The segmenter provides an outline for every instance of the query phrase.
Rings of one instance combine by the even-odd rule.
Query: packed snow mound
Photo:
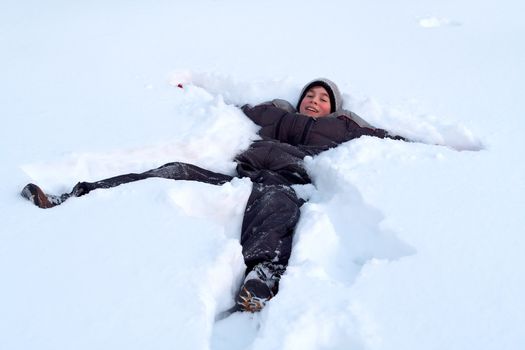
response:
[[[444,117],[439,117],[428,114],[415,114],[410,111],[381,105],[377,100],[371,97],[360,97],[343,91],[343,108],[353,111],[373,125],[390,131],[394,134],[403,136],[410,140],[430,144],[448,146],[458,150],[483,150],[483,144],[479,137],[475,136],[465,125],[451,121]],[[295,82],[289,78],[277,79],[270,81],[240,81],[231,76],[222,74],[185,71],[172,73],[171,84],[175,86],[184,86],[191,84],[201,87],[212,94],[223,96],[228,103],[240,106],[247,104],[257,104],[277,98],[285,99],[296,105],[302,87],[306,82]]]

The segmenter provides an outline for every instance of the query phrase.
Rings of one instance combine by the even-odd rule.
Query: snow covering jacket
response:
[[[287,111],[272,104],[265,104],[254,107],[247,105],[242,108],[243,112],[253,121],[261,127],[259,134],[264,138],[274,139],[283,142],[296,146],[309,146],[313,149],[317,148],[317,153],[323,150],[339,145],[339,144],[364,135],[374,136],[382,138],[389,136],[385,130],[373,128],[369,125],[365,126],[361,126],[354,118],[355,114],[344,111],[334,113],[328,116],[315,119],[301,114]]]
[[[255,182],[264,183],[269,181],[267,172],[278,173],[283,178],[273,179],[272,184],[302,184],[311,182],[302,165],[302,159],[308,155],[314,155],[347,141],[366,135],[385,138],[403,139],[398,136],[389,135],[387,131],[373,127],[353,113],[345,110],[338,111],[328,116],[315,119],[298,113],[289,103],[283,100],[275,100],[271,102],[255,106],[246,105],[242,107],[243,112],[254,122],[261,127],[259,134],[263,140],[254,142],[250,148],[235,158],[238,164],[237,170],[239,175],[251,177]]]

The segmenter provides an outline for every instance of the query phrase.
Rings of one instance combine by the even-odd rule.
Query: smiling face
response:
[[[314,86],[308,90],[304,97],[299,106],[299,113],[307,116],[316,118],[321,117],[327,116],[331,111],[331,105],[329,96],[325,88],[320,86]]]

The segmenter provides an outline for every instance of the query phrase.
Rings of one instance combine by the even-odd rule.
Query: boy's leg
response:
[[[57,196],[46,194],[37,186],[33,184],[29,184],[25,186],[21,193],[23,197],[28,199],[41,208],[50,208],[60,204],[72,196],[77,197],[84,195],[95,189],[104,188],[111,188],[123,184],[154,177],[178,180],[185,180],[196,181],[218,185],[231,181],[234,177],[227,175],[213,172],[196,166],[191,164],[176,162],[172,162],[164,165],[158,168],[147,171],[143,173],[131,173],[117,176],[94,182],[80,182],[75,185],[71,192]]]
[[[230,181],[235,177],[223,174],[204,169],[192,164],[177,162],[171,162],[173,163],[168,163],[158,168],[150,170],[144,173],[150,177],[157,177],[176,180],[186,180],[202,182],[217,185],[221,185]]]
[[[246,311],[257,311],[264,306],[265,301],[277,293],[279,280],[287,265],[291,252],[293,233],[300,216],[300,207],[304,202],[296,196],[295,192],[291,187],[283,185],[270,185],[254,184],[247,205],[244,216],[241,235],[241,242],[243,254],[247,268],[247,272],[245,280],[237,299],[237,303]]]
[[[245,262],[249,269],[262,262],[271,262],[286,266],[290,257],[293,232],[300,216],[300,207],[304,201],[299,199],[292,188],[284,185],[270,186],[259,184],[254,184],[244,215],[241,234],[241,241]]]
[[[231,181],[234,177],[227,175],[213,172],[188,163],[176,162],[172,162],[155,169],[152,169],[142,173],[131,173],[117,176],[94,182],[81,182],[75,186],[72,192],[73,196],[80,196],[88,193],[92,190],[102,188],[112,188],[124,184],[149,178],[162,178],[176,180],[186,180],[195,181],[218,185]]]

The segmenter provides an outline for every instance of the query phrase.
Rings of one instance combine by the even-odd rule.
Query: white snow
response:
[[[433,28],[445,26],[461,26],[461,23],[447,18],[435,17],[425,17],[427,18],[422,18],[418,21],[420,26],[426,28]]]
[[[251,2],[210,0],[137,2],[3,0],[0,10],[0,114],[0,175],[0,349],[386,349],[523,349],[525,345],[525,236],[525,166],[523,160],[525,122],[520,104],[525,87],[524,6],[520,1],[340,1],[320,2],[305,0]],[[41,211],[18,195],[25,183],[35,182],[51,193],[68,192],[77,181],[90,181],[127,172],[143,171],[173,161],[185,161],[222,173],[235,174],[234,156],[257,138],[257,128],[236,106],[279,98],[295,103],[303,84],[321,75],[336,81],[344,94],[345,106],[373,124],[412,139],[412,143],[363,137],[304,161],[315,184],[295,187],[301,196],[308,199],[296,230],[292,257],[278,294],[260,314],[236,314],[216,322],[217,314],[231,306],[245,268],[238,240],[244,207],[252,186],[247,178],[219,186],[192,182],[149,179],[71,199],[59,207]]]

